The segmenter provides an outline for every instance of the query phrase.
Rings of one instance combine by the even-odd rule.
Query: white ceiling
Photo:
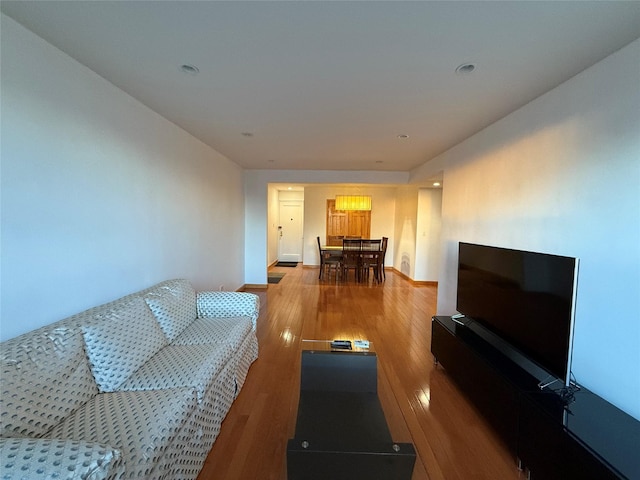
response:
[[[561,83],[640,36],[640,2],[592,1],[359,2],[125,1],[1,1],[4,12],[126,92],[243,167],[257,169],[362,170],[409,171]],[[456,75],[456,66],[471,61],[478,67],[470,76]],[[195,76],[180,72],[181,64],[197,65],[201,73]]]

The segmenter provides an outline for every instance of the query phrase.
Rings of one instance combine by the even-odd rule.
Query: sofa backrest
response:
[[[101,393],[117,391],[123,383],[158,352],[168,344],[167,338],[162,331],[158,322],[143,299],[137,295],[102,310],[94,315],[82,328],[86,353],[93,376]]]
[[[146,304],[153,313],[168,341],[174,338],[196,318],[196,292],[187,280],[178,279],[166,281],[143,290],[79,313],[65,319],[0,343],[0,437],[41,437],[99,392],[87,354],[87,347],[83,333],[87,334],[92,326],[101,321],[110,321],[122,311],[134,306],[136,310],[135,318],[141,318],[140,304]]]
[[[98,393],[97,386],[92,375],[84,349],[84,343],[80,327],[86,317],[76,316],[30,332],[0,344],[1,369],[0,374],[0,437],[42,437],[52,428]]]
[[[189,325],[197,318],[196,303],[196,292],[192,286],[187,280],[181,279],[175,279],[163,282],[148,289],[142,292],[144,299],[156,318],[169,342],[173,341]]]

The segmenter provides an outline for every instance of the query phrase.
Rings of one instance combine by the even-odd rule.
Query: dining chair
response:
[[[388,237],[382,237],[381,249],[381,253],[380,258],[381,258],[380,267],[380,273],[381,273],[384,280],[386,280],[385,265],[384,266],[386,254],[387,251]]]
[[[330,272],[332,268],[335,270],[336,278],[337,279],[338,274],[341,269],[342,257],[338,252],[323,250],[321,244],[320,238],[318,235],[317,240],[318,245],[320,260],[320,266],[319,279],[322,279],[326,269]]]
[[[362,242],[361,265],[361,271],[364,278],[368,279],[370,270],[372,270],[374,275],[374,280],[379,283],[380,277],[379,273],[380,269],[380,261],[382,239],[363,239]]]
[[[359,281],[361,277],[361,257],[360,259],[361,252],[362,240],[358,239],[351,239],[345,238],[343,241],[342,270],[345,280],[348,279],[348,273],[352,268],[354,271],[355,280]]]
[[[343,235],[330,235],[328,236],[327,237],[327,245],[336,246],[340,246],[342,245],[342,241],[344,237]]]
[[[349,238],[345,237],[343,240],[343,251],[350,250],[356,251],[360,251],[362,248],[362,244],[363,240],[358,238]]]
[[[380,239],[363,239],[361,240],[362,244],[362,250],[365,251],[379,251],[381,248],[382,240]]]

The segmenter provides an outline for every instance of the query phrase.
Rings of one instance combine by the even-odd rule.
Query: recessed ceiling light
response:
[[[457,75],[466,75],[471,73],[476,70],[476,65],[472,63],[467,63],[458,66],[455,71]]]
[[[378,160],[374,162],[377,164],[381,164],[384,162],[382,160]]]
[[[405,139],[409,138],[409,135],[405,134],[401,134],[397,135],[397,138],[401,139]]]
[[[249,132],[242,132],[241,135],[247,137],[252,137],[253,135],[253,133]]]
[[[198,67],[195,66],[190,64],[184,64],[179,67],[179,68],[181,72],[192,75],[196,75],[200,72],[199,71]]]
[[[440,182],[434,182],[433,185],[434,187],[438,187],[442,185],[441,184]]]

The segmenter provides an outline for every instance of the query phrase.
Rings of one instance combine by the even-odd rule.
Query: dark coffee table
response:
[[[371,344],[368,349],[356,349],[349,351],[332,351],[329,341],[303,341],[301,363],[301,385],[295,436],[289,440],[287,448],[287,471],[289,480],[324,480],[328,479],[337,480],[359,478],[409,480],[412,474],[416,456],[413,444],[393,442],[377,395],[377,357]]]

